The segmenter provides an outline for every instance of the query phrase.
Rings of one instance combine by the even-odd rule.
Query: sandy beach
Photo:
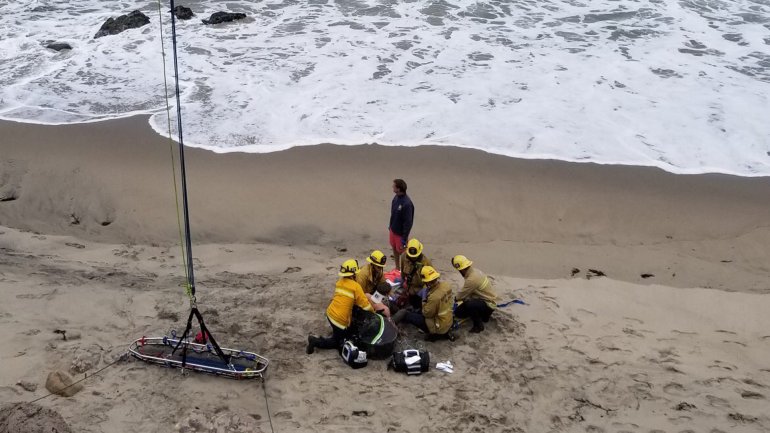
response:
[[[767,259],[770,248],[770,178],[746,178],[722,175],[675,175],[651,168],[512,159],[475,150],[432,146],[405,147],[317,145],[268,154],[216,153],[198,149],[187,150],[187,171],[199,304],[211,330],[223,346],[255,350],[272,361],[263,389],[260,381],[237,381],[161,368],[130,360],[116,362],[133,339],[182,329],[190,307],[183,291],[184,271],[180,251],[170,146],[139,117],[81,125],[45,126],[0,122],[0,339],[0,403],[29,402],[48,394],[44,385],[49,372],[62,369],[78,379],[108,367],[83,383],[84,389],[72,397],[50,396],[35,403],[58,412],[74,432],[271,432],[315,432],[381,431],[399,432],[770,432],[770,270]],[[323,313],[333,290],[337,267],[346,258],[364,259],[373,248],[388,250],[387,228],[392,178],[405,178],[417,211],[413,231],[444,278],[458,289],[462,279],[448,262],[454,254],[465,254],[492,277],[502,299],[522,298],[528,305],[512,305],[495,313],[485,332],[476,336],[461,328],[456,342],[425,343],[413,329],[406,334],[409,344],[429,350],[434,362],[452,360],[453,374],[434,370],[416,378],[388,371],[384,361],[372,361],[366,369],[352,371],[333,352],[304,354],[307,334],[329,332]],[[81,337],[64,341],[57,328]]]

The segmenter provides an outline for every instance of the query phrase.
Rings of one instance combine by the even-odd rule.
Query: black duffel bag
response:
[[[402,372],[411,375],[417,375],[430,370],[430,356],[428,351],[421,351],[414,349],[409,349],[401,352],[394,352],[392,358],[391,365],[395,372]]]

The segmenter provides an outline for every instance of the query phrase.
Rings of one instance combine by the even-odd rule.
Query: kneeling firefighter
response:
[[[393,319],[396,323],[403,322],[413,324],[426,333],[426,340],[431,341],[442,339],[454,340],[451,328],[453,321],[453,296],[450,284],[439,280],[440,274],[431,266],[424,266],[421,270],[421,280],[427,287],[427,293],[422,302],[422,307],[420,312],[401,310],[394,315]]]
[[[389,293],[389,285],[385,282],[384,271],[386,260],[384,253],[379,250],[374,250],[366,260],[368,264],[364,265],[356,275],[355,279],[361,286],[367,298],[372,305],[375,311],[389,318],[392,312],[386,298]],[[373,298],[376,292],[384,292],[377,298]]]
[[[372,312],[373,308],[364,293],[360,285],[356,282],[355,277],[359,270],[358,260],[349,259],[342,264],[338,274],[341,278],[337,281],[333,297],[326,311],[327,319],[332,329],[332,335],[328,337],[308,336],[307,353],[312,354],[315,348],[324,349],[339,349],[347,338],[352,337],[350,328],[352,320],[354,305],[365,311]]]

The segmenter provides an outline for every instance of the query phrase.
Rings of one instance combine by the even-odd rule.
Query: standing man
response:
[[[406,193],[407,189],[407,183],[402,179],[393,179],[393,191],[395,195],[392,201],[389,228],[389,238],[393,253],[394,261],[396,261],[396,267],[401,271],[401,264],[399,259],[405,248],[413,225],[414,210],[414,206],[410,198]]]

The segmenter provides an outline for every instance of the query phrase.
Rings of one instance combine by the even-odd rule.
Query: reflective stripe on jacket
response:
[[[374,310],[366,297],[361,287],[354,279],[348,278],[342,278],[337,281],[334,295],[327,309],[327,316],[334,325],[341,329],[345,329],[349,327],[352,319],[352,313],[354,305],[370,312]]]

